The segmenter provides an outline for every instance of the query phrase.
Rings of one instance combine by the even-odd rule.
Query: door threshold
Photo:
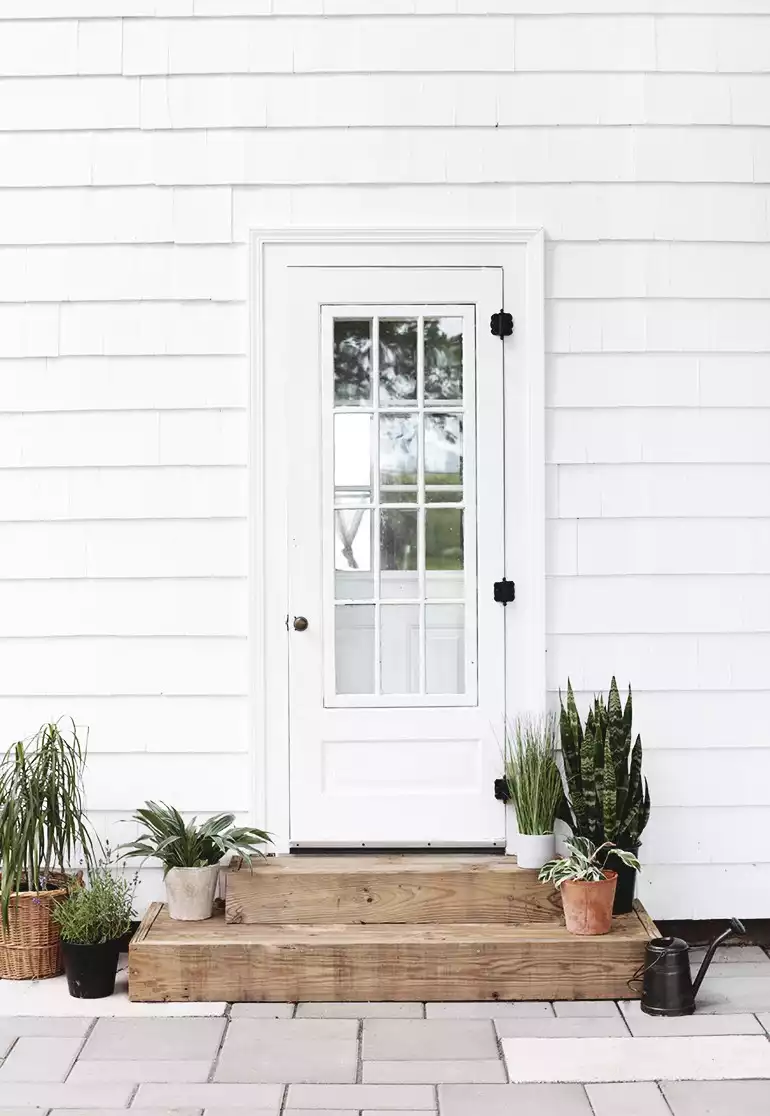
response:
[[[378,843],[372,842],[355,844],[345,843],[330,843],[316,844],[308,842],[290,844],[289,852],[293,855],[336,856],[348,854],[363,855],[381,855],[406,853],[443,856],[448,855],[505,855],[505,844],[492,845],[488,844],[451,844],[421,845],[394,842],[386,843]]]

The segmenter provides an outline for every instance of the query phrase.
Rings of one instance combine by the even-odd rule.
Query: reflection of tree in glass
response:
[[[380,320],[379,326],[380,380],[380,398],[385,401],[404,400],[415,400],[417,393],[417,322],[413,320]]]
[[[426,512],[425,530],[426,570],[463,570],[463,512],[458,509],[431,509]]]
[[[462,333],[462,319],[426,319],[424,323],[424,348],[425,358],[424,381],[424,392],[426,400],[458,400],[462,398],[462,372],[463,368]]]
[[[385,571],[399,570],[404,571],[417,569],[417,511],[405,511],[383,510],[381,514],[380,544],[381,552],[381,569]]]
[[[352,404],[371,401],[371,322],[366,320],[334,320],[334,364],[335,402],[340,405]]]
[[[386,485],[415,483],[417,470],[417,421],[414,411],[404,414],[383,414],[380,419],[380,467],[381,483]]]

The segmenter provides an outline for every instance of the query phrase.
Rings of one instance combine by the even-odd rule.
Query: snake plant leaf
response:
[[[595,730],[595,720],[592,710],[588,713],[583,741],[580,753],[580,774],[583,791],[583,798],[585,809],[585,819],[581,827],[581,834],[588,830],[587,836],[591,836],[591,821],[596,811],[596,781],[595,758],[596,747]]]
[[[617,792],[615,776],[615,770],[611,748],[609,732],[605,740],[605,754],[603,788],[603,819],[605,840],[615,841],[618,832],[617,799]]]
[[[583,731],[571,683],[568,678],[567,699],[566,709],[560,691],[560,733],[562,754],[572,817],[564,818],[575,831],[582,831],[587,823],[587,815],[580,772],[580,756],[583,740]]]
[[[616,782],[619,788],[624,788],[627,784],[627,756],[625,752],[625,735],[623,719],[623,710],[616,679],[613,675],[611,682],[607,706],[608,720],[608,733],[615,772]]]

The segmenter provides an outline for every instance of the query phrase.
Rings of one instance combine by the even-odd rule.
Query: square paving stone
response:
[[[439,1085],[438,1091],[441,1116],[592,1116],[591,1109],[584,1090],[580,1085],[557,1085]]]
[[[144,1082],[177,1082],[198,1083],[207,1082],[214,1060],[198,1061],[172,1061],[150,1060],[139,1061],[119,1060],[113,1061],[101,1060],[77,1061],[67,1079],[68,1083],[109,1082],[132,1082],[136,1084]]]
[[[0,1082],[4,1086],[6,1082],[63,1082],[80,1048],[82,1040],[78,1038],[61,1038],[23,1037],[18,1040],[0,1068]]]
[[[705,979],[697,1000],[697,1014],[730,1014],[770,1012],[770,971],[764,970],[769,972],[768,977],[736,976],[729,975],[716,977],[709,974]],[[730,970],[738,969],[738,965],[731,965]]]
[[[0,1035],[3,1040],[7,1034],[16,1037],[59,1037],[84,1038],[94,1021],[93,1017],[70,1017],[0,1016]]]
[[[504,1068],[500,1060],[470,1059],[472,1060],[451,1059],[432,1061],[379,1061],[363,1062],[363,1083],[426,1083],[431,1084],[464,1082],[469,1083],[504,1083],[508,1080]]]
[[[135,1087],[128,1084],[110,1084],[76,1085],[53,1083],[4,1083],[2,1087],[2,1104],[9,1108],[20,1107],[50,1109],[102,1109],[107,1110],[127,1108]]]
[[[770,1081],[747,1081],[711,1082],[661,1082],[661,1088],[674,1116],[766,1116],[770,1111]]]
[[[498,1057],[497,1041],[491,1020],[471,1020],[430,1019],[426,1020],[365,1020],[363,1032],[363,1060],[418,1060],[427,1061],[447,1059],[494,1059]]]
[[[435,1091],[432,1085],[367,1085],[363,1084],[339,1085],[291,1084],[288,1089],[286,1111],[293,1114],[295,1109],[322,1110],[352,1110],[356,1112],[368,1108],[384,1111],[436,1111]]]
[[[281,1083],[306,1082],[331,1083],[355,1083],[358,1059],[358,1021],[350,1019],[338,1020],[273,1020],[239,1019],[232,1022],[223,1045],[215,1074],[217,1082],[268,1082]]]
[[[188,1060],[193,1061],[214,1060],[227,1022],[222,1018],[195,1017],[191,1018],[148,1018],[130,1019],[108,1018],[99,1019],[80,1056],[82,1060],[131,1060],[135,1061],[154,1060],[167,1061]]]
[[[670,1111],[656,1084],[649,1082],[636,1082],[632,1083],[588,1084],[586,1088],[595,1116],[670,1116]]]
[[[698,1014],[682,1017],[663,1018],[648,1016],[642,1012],[638,1002],[628,1002],[623,1005],[623,1014],[631,1031],[635,1036],[650,1037],[717,1035],[762,1034],[762,1028],[756,1017],[750,1013],[738,1014]]]
[[[452,1019],[486,1019],[516,1017],[551,1017],[555,1014],[550,1003],[522,1001],[518,1002],[429,1002],[425,1004],[427,1019],[447,1018]]]
[[[297,1010],[297,1018],[352,1018],[356,1019],[375,1018],[409,1018],[420,1019],[424,1018],[424,1009],[422,1003],[412,1002],[374,1002],[328,1003],[319,1002],[315,1003],[299,1003]]]
[[[246,1108],[256,1112],[263,1111],[277,1115],[284,1091],[282,1086],[275,1084],[228,1084],[216,1083],[194,1084],[166,1084],[148,1083],[141,1084],[131,1105],[131,1109],[190,1107],[209,1110],[214,1109]]]
[[[232,1019],[241,1018],[270,1018],[291,1019],[295,1013],[295,1003],[265,1003],[247,1002],[245,1003],[233,1003],[230,1014]]]
[[[242,1047],[234,1047],[225,1042],[214,1076],[215,1082],[330,1083],[355,1083],[358,1059],[358,1045],[356,1040],[295,1039],[264,1042],[254,1046],[247,1054]]]
[[[562,1001],[553,1003],[553,1008],[557,1017],[604,1018],[619,1018],[619,1011],[617,1005],[612,1001],[592,1001]]]
[[[754,1078],[770,1078],[770,1042],[763,1036],[701,1036],[697,1037],[600,1039],[503,1039],[502,1044],[511,1081],[534,1082],[552,1081],[579,1082],[658,1080],[708,1080]]]
[[[525,1037],[551,1038],[612,1037],[628,1037],[628,1028],[621,1017],[617,1014],[616,1018],[589,1017],[583,1018],[572,1017],[519,1019],[512,1018],[495,1020],[495,1025],[498,1035],[502,1038]]]

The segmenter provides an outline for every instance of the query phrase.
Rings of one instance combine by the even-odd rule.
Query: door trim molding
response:
[[[273,834],[277,853],[289,850],[288,634],[283,621],[287,613],[287,580],[280,549],[287,541],[269,537],[268,522],[276,491],[275,479],[287,476],[285,444],[272,453],[268,471],[265,450],[270,435],[265,373],[265,298],[268,257],[275,248],[306,246],[309,266],[319,259],[318,247],[373,245],[487,247],[505,251],[506,247],[525,248],[525,311],[512,340],[524,350],[506,362],[506,380],[523,368],[525,381],[523,428],[526,432],[524,499],[518,501],[515,530],[510,512],[506,516],[506,575],[526,590],[506,612],[506,631],[525,632],[526,653],[506,681],[508,708],[538,711],[546,706],[545,642],[545,560],[544,231],[538,228],[385,229],[357,228],[281,228],[250,231],[249,488],[249,748],[252,815]],[[506,454],[506,512],[512,507],[511,455]],[[506,394],[506,427],[513,430],[513,420]],[[519,553],[516,544],[524,537],[527,541],[525,553]]]

